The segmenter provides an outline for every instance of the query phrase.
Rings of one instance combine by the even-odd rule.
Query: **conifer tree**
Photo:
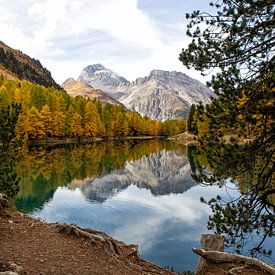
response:
[[[18,180],[17,175],[15,169],[18,159],[18,146],[15,139],[16,139],[15,127],[21,110],[21,105],[17,103],[8,106],[7,108],[1,108],[0,111],[0,165],[0,193],[5,193],[11,201],[13,199],[19,190],[18,185]]]
[[[53,125],[52,124],[53,119],[52,118],[52,113],[51,113],[48,105],[47,104],[43,106],[41,111],[40,114],[41,120],[44,125],[45,132],[45,136],[48,137],[50,137],[52,134]]]
[[[273,0],[219,0],[209,4],[217,11],[212,14],[207,12],[195,11],[191,14],[185,15],[189,21],[187,33],[193,39],[188,47],[181,52],[180,59],[185,66],[199,70],[204,74],[217,69],[208,85],[212,87],[217,96],[210,105],[206,106],[206,110],[199,110],[199,116],[206,116],[209,123],[209,132],[199,140],[213,170],[213,176],[202,170],[197,180],[204,182],[225,184],[224,178],[240,179],[242,175],[246,175],[248,179],[245,191],[237,201],[229,201],[225,203],[219,196],[209,201],[213,213],[209,221],[209,229],[215,229],[216,233],[225,235],[227,244],[234,246],[239,239],[237,250],[241,248],[247,237],[257,234],[258,244],[251,250],[253,257],[257,252],[264,253],[263,242],[269,237],[274,236],[274,202],[269,198],[275,194],[274,183],[274,97],[275,59],[274,55],[275,45],[275,31],[274,27],[275,15],[275,6]],[[224,137],[232,132],[238,134],[244,144],[224,143]],[[250,173],[256,173],[251,178]],[[260,170],[256,167],[260,165]]]
[[[44,124],[42,121],[41,116],[39,112],[35,106],[32,106],[29,112],[28,113],[28,119],[26,127],[26,130],[29,138],[32,139],[40,139],[45,137],[46,135],[46,129]]]

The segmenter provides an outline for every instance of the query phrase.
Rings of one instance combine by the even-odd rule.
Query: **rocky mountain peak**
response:
[[[74,78],[69,78],[65,80],[62,85],[72,83],[75,81]]]
[[[85,68],[91,73],[95,73],[97,71],[107,70],[106,69],[102,64],[96,63],[98,64],[89,65]]]
[[[190,110],[191,105],[201,103],[206,104],[211,102],[211,98],[214,94],[210,89],[200,82],[192,78],[181,72],[174,71],[152,70],[148,76],[138,78],[131,83],[123,77],[99,64],[94,64],[84,68],[79,77],[78,80],[88,84],[103,91],[118,100],[130,110],[138,112],[143,115],[146,115],[154,119],[163,120],[187,117]]]
[[[87,66],[83,69],[78,79],[80,81],[92,86],[96,89],[100,89],[105,92],[117,99],[121,97],[124,94],[117,90],[118,87],[128,85],[129,81],[125,78],[116,73],[100,64],[95,64]]]
[[[206,104],[211,102],[211,98],[214,94],[212,91],[200,82],[192,78],[181,72],[174,71],[152,70],[148,76],[136,80],[129,85],[127,92],[120,100],[125,106],[131,110],[136,111],[144,115],[146,115],[154,119],[163,120],[187,117],[192,104],[197,104],[201,103]]]

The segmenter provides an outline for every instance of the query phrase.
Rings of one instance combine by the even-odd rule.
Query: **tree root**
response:
[[[260,260],[241,255],[238,255],[225,252],[213,251],[206,251],[203,249],[192,248],[193,252],[200,256],[206,260],[215,263],[225,263],[240,262],[244,263],[248,265],[256,266],[262,270],[263,270],[273,275],[275,275],[275,269],[271,266]]]
[[[88,239],[92,245],[103,245],[106,253],[116,257],[133,257],[137,260],[140,261],[138,253],[137,246],[131,245],[127,246],[121,242],[115,240],[109,236],[102,232],[91,229],[83,229],[75,225],[57,224],[58,231],[64,233],[68,235],[73,235],[77,237]]]
[[[235,267],[230,269],[227,274],[230,275],[234,275],[239,274],[239,271],[247,267],[248,266],[243,266],[239,267]]]
[[[64,233],[71,236],[75,236],[79,238],[83,238],[89,240],[91,244],[97,246],[97,245],[104,246],[105,252],[121,262],[124,266],[124,262],[128,267],[134,267],[140,270],[141,274],[167,274],[167,270],[165,271],[161,268],[146,261],[140,259],[138,250],[138,246],[133,244],[127,245],[122,242],[115,240],[106,234],[102,232],[91,229],[84,229],[75,225],[59,224],[54,225],[58,228],[58,232]]]

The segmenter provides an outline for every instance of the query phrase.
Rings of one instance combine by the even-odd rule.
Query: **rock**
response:
[[[207,251],[213,250],[223,252],[224,250],[224,239],[222,236],[210,234],[202,234],[201,241],[201,248],[202,248]]]
[[[11,271],[3,271],[5,272],[0,272],[0,275],[20,275],[18,273]]]
[[[176,140],[178,143],[187,145],[190,144],[194,144],[198,141],[196,141],[196,136],[192,134],[190,134],[186,132],[182,133],[176,135],[169,138],[168,139],[172,140]]]
[[[119,100],[130,110],[139,112],[143,115],[146,115],[154,119],[163,120],[187,117],[189,113],[192,104],[199,104],[201,101],[204,105],[211,102],[210,96],[213,96],[213,92],[200,82],[180,72],[172,71],[173,72],[158,70],[152,70],[148,77],[141,78],[130,84],[127,90],[127,94]]]
[[[130,110],[135,111],[143,115],[146,115],[154,119],[163,120],[187,117],[192,104],[197,104],[201,103],[206,104],[211,102],[211,97],[215,95],[212,91],[200,82],[180,72],[172,71],[152,70],[148,76],[142,78],[138,78],[133,82],[131,83],[121,76],[99,64],[96,64],[85,67],[79,76],[78,80],[99,89],[118,100]]]
[[[115,99],[104,92],[98,89],[97,90],[85,83],[69,78],[62,85],[62,87],[66,90],[68,94],[74,97],[78,96],[82,96],[86,98],[89,98],[93,100],[95,99],[98,100],[104,105],[108,103],[115,105],[122,105],[119,101],[115,100]]]
[[[16,273],[19,273],[23,271],[23,267],[15,264],[16,263],[11,263],[10,266]]]
[[[117,99],[117,98],[121,97],[122,94],[120,94],[118,87],[123,86],[129,84],[129,81],[123,77],[116,73],[111,70],[105,68],[103,65],[99,64],[93,64],[95,65],[90,65],[84,68],[81,73],[78,79],[80,81],[87,84],[91,85],[93,88],[102,90],[102,91],[107,93],[113,96],[113,98]]]

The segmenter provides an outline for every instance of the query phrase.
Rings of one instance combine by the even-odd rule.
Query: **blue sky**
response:
[[[18,1],[0,0],[0,40],[12,47],[21,50],[31,56],[38,59],[51,71],[54,79],[61,84],[66,78],[71,77],[77,78],[84,66],[96,63],[100,63],[124,76],[130,80],[134,80],[138,77],[147,75],[152,69],[175,70],[184,72],[195,78],[204,81],[199,72],[187,71],[178,60],[178,56],[182,48],[186,46],[189,40],[185,35],[186,27],[185,13],[196,9],[209,10],[208,0],[116,0],[22,0]]]

